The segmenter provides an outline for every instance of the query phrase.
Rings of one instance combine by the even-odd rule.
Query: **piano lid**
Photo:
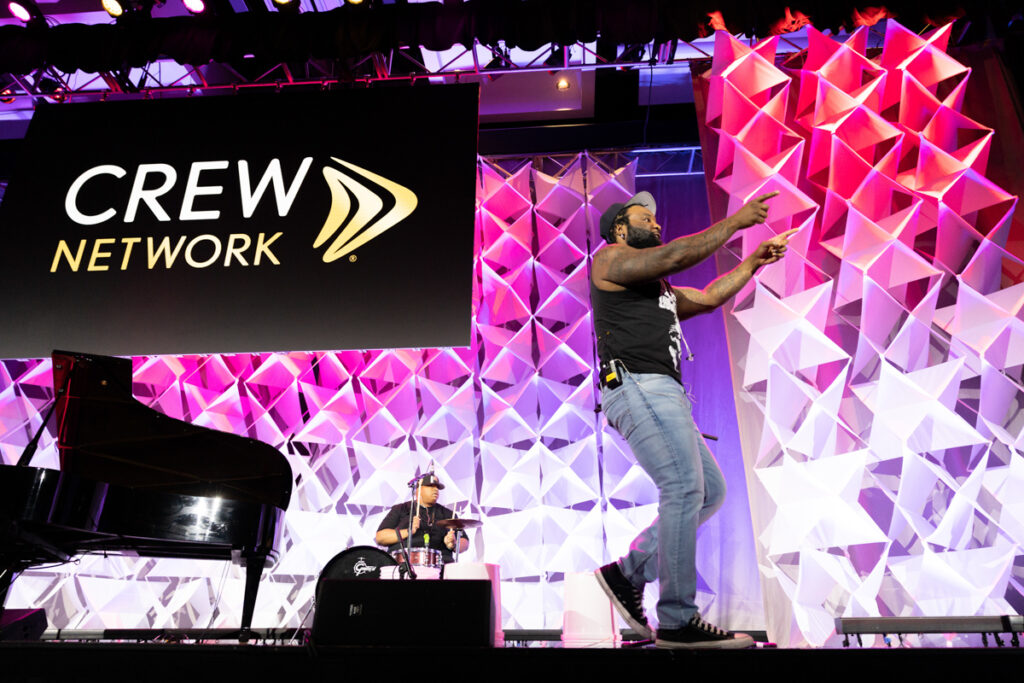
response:
[[[287,509],[292,485],[292,473],[286,458],[275,448],[260,441],[194,425],[163,415],[137,401],[131,394],[132,371],[131,360],[64,351],[53,351],[54,387],[57,394],[56,418],[61,469],[89,479],[130,488],[271,504]]]

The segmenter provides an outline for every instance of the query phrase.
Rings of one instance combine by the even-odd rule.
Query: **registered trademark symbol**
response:
[[[357,255],[353,254],[349,256],[349,261],[354,263],[355,262],[357,261]]]

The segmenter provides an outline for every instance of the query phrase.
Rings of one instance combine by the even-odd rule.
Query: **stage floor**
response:
[[[587,679],[601,680],[631,672],[643,672],[643,676],[711,674],[717,680],[734,676],[764,677],[770,672],[837,672],[847,670],[870,672],[891,679],[895,676],[920,677],[924,672],[953,673],[967,667],[989,677],[1003,673],[1019,675],[1023,650],[1010,647],[947,649],[792,649],[762,648],[734,651],[673,651],[642,647],[611,649],[573,649],[554,643],[536,647],[466,648],[433,645],[420,647],[317,647],[312,645],[210,644],[75,642],[11,642],[0,642],[0,679],[8,681],[103,683],[138,681],[174,681],[181,683],[245,679],[297,683],[348,680],[380,681],[412,676],[418,679],[468,678],[475,680],[516,678],[525,681],[560,679],[583,683]]]

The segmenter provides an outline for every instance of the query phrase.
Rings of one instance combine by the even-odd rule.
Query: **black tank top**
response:
[[[616,359],[622,362],[631,373],[653,373],[669,375],[680,382],[681,336],[676,310],[676,298],[672,287],[663,280],[628,287],[622,291],[611,292],[600,290],[591,281],[591,296],[599,360],[606,362]]]

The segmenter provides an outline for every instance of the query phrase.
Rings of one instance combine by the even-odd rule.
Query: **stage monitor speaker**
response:
[[[493,608],[491,582],[486,580],[383,580],[377,581],[328,579],[322,582],[313,624],[312,639],[316,645],[356,645],[490,647],[494,645]]]
[[[48,623],[44,609],[5,609],[0,616],[0,641],[30,641],[39,640],[46,629]]]

